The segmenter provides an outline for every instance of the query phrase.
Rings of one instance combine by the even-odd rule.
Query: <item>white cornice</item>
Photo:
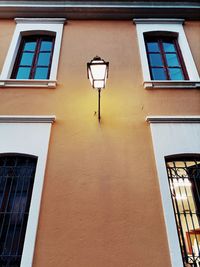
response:
[[[16,25],[17,24],[21,23],[26,24],[30,24],[34,23],[35,24],[63,24],[67,21],[66,20],[65,18],[15,18]]]
[[[200,123],[200,116],[196,116],[197,115],[193,116],[148,116],[146,117],[146,121],[150,123]]]
[[[0,118],[0,123],[54,123],[56,119],[56,116],[54,115],[45,116],[41,115],[43,116],[21,115],[1,115]]]
[[[163,18],[152,18],[144,19],[138,18],[140,19],[133,19],[134,23],[137,24],[181,24],[181,25],[183,24],[185,20],[183,19],[179,19]]]

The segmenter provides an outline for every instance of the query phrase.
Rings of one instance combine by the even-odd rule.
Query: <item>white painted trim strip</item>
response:
[[[16,25],[17,24],[21,23],[26,24],[34,24],[32,23],[37,24],[63,24],[67,21],[66,20],[65,18],[15,18]]]
[[[200,123],[200,116],[147,116],[145,120],[150,123]]]
[[[54,121],[55,123],[56,117],[55,115],[39,116],[20,115],[19,115],[1,115],[0,118],[0,123],[52,123],[53,125]]]
[[[185,19],[181,19],[165,18],[151,18],[145,19],[142,18],[138,19],[133,19],[133,22],[136,24],[182,24],[180,25],[184,24]]]
[[[56,88],[57,82],[56,80],[42,80],[36,79],[38,80],[30,79],[25,79],[27,80],[19,79],[0,79],[0,88],[4,88],[7,87],[12,88],[10,87],[21,88],[29,88],[33,87],[42,88]]]
[[[196,89],[200,88],[200,81],[192,81],[188,80],[178,81],[173,80],[167,81],[161,81],[155,80],[157,81],[150,80],[152,81],[144,81],[143,84],[144,88],[149,89],[155,89],[164,88],[169,89],[167,88],[182,89]]]
[[[70,3],[66,1],[64,4],[63,1],[38,1],[38,3],[34,3],[27,0],[25,1],[13,1],[9,3],[9,1],[2,1],[2,3],[0,3],[0,7],[40,7],[40,8],[44,7],[48,7],[69,8],[88,8],[92,9],[97,8],[121,8],[119,9],[135,8],[139,9],[140,8],[146,8],[150,9],[161,8],[165,7],[166,9],[173,8],[181,9],[194,8],[199,8],[199,4],[195,3],[190,3],[189,1],[185,2],[185,5],[180,3],[178,6],[176,2],[176,4],[172,2],[173,3],[168,3],[167,5],[163,6],[163,4],[154,2],[154,5],[148,3],[144,1],[143,3],[129,3],[121,1],[115,3],[107,1],[109,3],[100,3],[97,1],[89,1],[86,3],[74,2],[76,1]]]

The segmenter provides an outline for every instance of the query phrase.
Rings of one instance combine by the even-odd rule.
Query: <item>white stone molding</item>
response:
[[[168,241],[169,248],[172,267],[183,267],[183,263],[182,258],[178,236],[174,212],[171,198],[165,161],[166,156],[182,154],[200,154],[200,116],[148,116],[145,120],[150,123],[150,125],[154,152],[159,183],[161,195],[163,209]]]
[[[143,84],[144,88],[149,89],[169,89],[196,89],[200,88],[200,81],[191,81],[185,80],[181,81],[169,80],[165,81],[161,80],[160,81],[156,80],[152,80],[150,81],[144,81]]]
[[[199,88],[200,78],[188,43],[183,27],[184,19],[133,19],[136,26],[138,41],[140,56],[143,75],[143,83],[145,88]],[[145,45],[144,34],[150,32],[157,32],[157,31],[161,32],[172,33],[177,35],[178,41],[183,58],[187,71],[189,77],[189,81],[181,80],[183,81],[171,81],[167,80],[161,81],[152,80],[150,74],[149,67]]]
[[[55,88],[57,81],[57,72],[60,53],[61,42],[62,38],[63,26],[66,19],[60,18],[56,19],[46,18],[39,19],[35,18],[15,18],[16,26],[10,46],[4,64],[0,78],[0,87],[40,87]],[[25,80],[19,79],[10,79],[18,51],[22,36],[27,34],[46,34],[55,36],[54,50],[52,60],[50,74],[49,79],[44,80],[30,79]]]
[[[45,171],[46,163],[48,151],[51,128],[52,124],[55,120],[55,116],[0,116],[0,154],[21,154],[32,155],[37,157],[37,163],[35,176],[31,200],[29,214],[26,231],[23,249],[21,262],[20,267],[32,267],[35,243],[37,230],[40,207]]]
[[[143,18],[138,18],[140,19],[135,19],[133,20],[135,24],[151,24],[149,25],[156,24],[181,24],[181,25],[183,24],[185,20],[183,19],[166,18],[151,18],[147,19]]]
[[[55,80],[43,80],[35,79],[37,80],[31,79],[24,80],[22,79],[9,79],[3,80],[4,79],[0,80],[0,89],[1,87],[6,88],[6,87],[11,88],[9,87],[18,88],[33,88],[31,87],[38,88],[55,88],[57,84],[57,81]]]
[[[55,115],[39,116],[21,115],[0,115],[0,123],[52,123],[53,125],[54,121],[55,123],[56,117]]]
[[[68,21],[64,18],[15,18],[16,25],[17,24],[34,24],[32,23],[37,24],[64,24]]]
[[[146,117],[146,121],[150,123],[200,123],[200,116],[196,116],[198,115],[194,116],[148,116]]]

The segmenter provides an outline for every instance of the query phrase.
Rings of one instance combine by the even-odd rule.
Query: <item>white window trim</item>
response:
[[[32,264],[34,251],[40,206],[43,185],[45,169],[47,157],[49,142],[51,127],[52,124],[55,120],[55,116],[0,116],[0,154],[5,153],[17,153],[33,155],[38,157],[32,195],[27,226],[21,262],[20,267],[32,267]]]
[[[170,255],[171,259],[172,267],[183,267],[182,259],[178,237],[174,213],[171,198],[169,187],[167,171],[166,170],[165,157],[170,155],[181,154],[189,154],[200,153],[200,116],[149,116],[145,119],[150,123],[155,158],[161,195],[163,209],[167,233]]]
[[[21,18],[16,18],[15,20],[17,25],[16,26],[10,46],[5,61],[0,78],[0,87],[42,87],[55,88],[57,83],[57,73],[60,51],[62,37],[63,27],[65,20],[64,18]],[[14,66],[15,61],[18,51],[21,39],[22,34],[31,33],[31,32],[35,34],[40,33],[51,33],[55,35],[54,51],[53,54],[50,75],[49,79],[45,80],[39,80],[29,79],[25,80],[19,79],[10,79],[11,74]]]
[[[136,26],[139,47],[143,76],[143,82],[144,88],[200,88],[200,80],[198,72],[194,62],[186,36],[183,27],[184,19],[134,19]],[[155,80],[151,80],[148,61],[147,56],[145,45],[144,37],[144,33],[149,32],[153,32],[151,31],[156,31],[173,32],[178,34],[178,41],[182,54],[184,62],[186,66],[187,72],[189,77],[189,81],[187,80],[181,80],[183,81],[177,80],[178,81],[172,80],[161,81]]]

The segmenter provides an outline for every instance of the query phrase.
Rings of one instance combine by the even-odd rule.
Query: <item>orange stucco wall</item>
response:
[[[40,89],[0,88],[0,115],[44,115],[55,114],[57,119],[52,128],[38,230],[33,267],[144,267],[170,267],[170,261],[165,227],[149,126],[145,121],[146,115],[200,115],[200,90],[172,90],[145,90],[142,85],[142,74],[135,25],[130,21],[68,21],[64,28],[61,52],[58,73],[58,85],[56,89]],[[96,54],[110,62],[109,78],[101,99],[102,120],[100,125],[94,113],[97,109],[97,92],[92,90],[86,76],[86,62],[90,61]],[[184,27],[199,73],[200,71],[200,22],[186,22]],[[14,21],[2,20],[0,24],[0,72],[16,25]]]

